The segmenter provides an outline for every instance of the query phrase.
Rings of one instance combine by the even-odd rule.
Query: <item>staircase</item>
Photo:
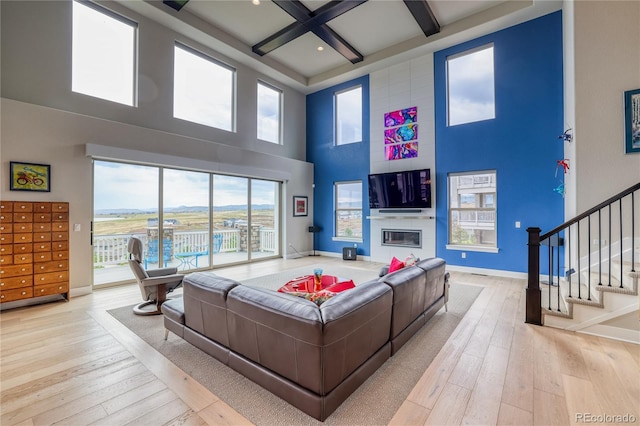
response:
[[[638,287],[640,276],[640,220],[637,213],[640,209],[637,193],[640,189],[639,183],[548,232],[541,234],[540,228],[529,228],[529,268],[528,277],[526,322],[609,337],[616,339],[640,343],[640,325]]]

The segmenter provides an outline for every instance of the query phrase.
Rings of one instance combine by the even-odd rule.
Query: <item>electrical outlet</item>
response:
[[[466,257],[466,252],[462,252],[461,255],[461,256],[464,260]]]
[[[354,243],[354,248],[358,249],[356,248],[358,247],[357,243]]]

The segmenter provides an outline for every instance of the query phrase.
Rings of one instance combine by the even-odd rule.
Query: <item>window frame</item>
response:
[[[256,135],[257,139],[263,141],[281,145],[283,144],[283,102],[284,94],[283,90],[275,86],[264,81],[259,79],[257,80],[256,91],[257,98],[256,102],[257,108],[257,124]],[[260,123],[259,125],[260,117],[259,113],[260,109],[260,98],[258,95],[259,88],[260,86],[273,91],[278,94],[278,130],[277,141],[270,140],[261,138],[260,131]]]
[[[446,123],[447,127],[459,126],[460,125],[475,123],[488,120],[494,120],[496,117],[496,104],[495,81],[495,46],[493,42],[491,42],[445,57],[446,93]],[[492,116],[478,119],[474,119],[470,121],[466,121],[451,123],[451,94],[450,61],[474,54],[488,49],[491,49],[492,55],[492,71],[493,91],[492,106],[493,112]]]
[[[447,242],[446,249],[452,250],[471,251],[494,253],[498,253],[498,206],[497,202],[498,198],[497,173],[495,168],[490,170],[483,170],[463,172],[456,172],[448,173],[447,178],[448,197],[447,198],[447,215],[448,221],[447,228]],[[468,212],[493,213],[493,230],[495,234],[495,240],[492,245],[486,244],[468,244],[460,242],[452,242],[453,226],[453,212]],[[484,187],[493,188],[494,192],[479,192],[473,193],[474,195],[481,194],[485,195],[489,194],[493,194],[493,207],[475,207],[471,208],[457,207],[452,207],[452,195],[453,191],[452,184],[452,178],[456,178],[468,176],[474,177],[484,175],[492,175],[493,183],[489,180],[489,186]],[[472,187],[476,187],[475,181]],[[456,189],[460,188],[459,183]]]
[[[363,91],[363,84],[358,84],[341,90],[334,92],[334,133],[334,146],[342,146],[362,142],[364,137],[363,132],[364,115],[363,110],[364,106]],[[347,142],[343,142],[341,136],[339,114],[340,114],[339,101],[339,96],[356,90],[360,90],[360,135],[359,140],[356,140]]]
[[[363,180],[350,180],[348,181],[334,181],[334,235],[332,238],[333,241],[363,242],[364,233],[363,212]],[[360,212],[361,219],[360,230],[360,236],[356,236],[354,237],[338,235],[338,224],[340,212]],[[360,208],[339,208],[338,196],[339,192],[339,185],[358,184],[360,185],[360,193],[361,203]]]
[[[72,27],[71,44],[71,90],[72,92],[132,107],[137,107],[138,103],[138,86],[139,50],[139,23],[125,16],[108,9],[102,6],[89,1],[85,1],[73,0],[71,6],[72,9],[71,14]],[[75,50],[73,41],[75,36],[75,29],[76,19],[74,11],[76,5],[88,8],[108,18],[131,27],[133,31],[131,43],[132,53],[132,64],[130,72],[131,76],[131,90],[130,99],[126,102],[102,96],[90,91],[83,91],[74,87],[74,77],[77,73],[75,64],[77,52]]]
[[[216,129],[229,132],[236,132],[237,112],[237,69],[232,66],[194,48],[186,44],[176,40],[174,43],[173,56],[173,100],[172,105],[173,109],[172,114],[173,118],[186,121]],[[176,116],[176,49],[180,49],[187,53],[191,54],[212,64],[231,72],[230,114],[231,115],[228,129],[188,118]]]

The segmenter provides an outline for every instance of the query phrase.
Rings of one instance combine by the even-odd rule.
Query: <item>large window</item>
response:
[[[362,124],[363,120],[362,113],[362,86],[358,86],[335,94],[335,134],[336,145],[343,145],[362,141]]]
[[[257,87],[257,138],[266,141],[278,144],[281,143],[281,121],[282,95],[282,91],[262,82],[258,82]]]
[[[448,122],[450,126],[495,118],[494,62],[493,57],[493,44],[470,51],[447,57],[447,72]]]
[[[136,37],[137,27],[136,23],[91,3],[73,1],[72,47],[72,91],[131,106],[135,105],[136,63]]]
[[[234,101],[235,73],[234,69],[183,45],[176,44],[174,51],[174,117],[232,132],[234,128]]]
[[[496,198],[496,171],[485,171],[481,172],[448,174],[449,192],[449,248],[457,248],[454,246],[460,246],[466,249],[475,247],[480,250],[495,251],[497,247],[496,226],[497,203]]]
[[[335,221],[336,238],[344,238],[362,240],[362,181],[353,181],[351,182],[335,182],[335,212],[336,216]]]

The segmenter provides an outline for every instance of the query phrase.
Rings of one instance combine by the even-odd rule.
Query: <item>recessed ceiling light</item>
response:
[[[252,4],[256,5],[260,5],[260,0],[252,0]]]
[[[322,46],[318,46],[317,49],[319,51],[323,51],[324,49],[324,47]]]

